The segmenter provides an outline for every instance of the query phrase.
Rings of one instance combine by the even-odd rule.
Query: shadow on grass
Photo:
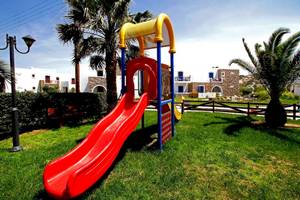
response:
[[[287,128],[282,128],[274,129],[267,127],[264,123],[258,124],[254,124],[253,122],[257,120],[247,116],[241,116],[234,118],[220,117],[216,116],[215,118],[220,120],[221,121],[216,121],[205,124],[203,125],[205,126],[209,126],[221,124],[227,125],[229,125],[224,128],[223,132],[227,135],[234,136],[238,136],[243,128],[252,128],[252,129],[260,131],[276,137],[282,140],[286,141],[300,145],[300,141],[294,138],[292,138],[282,133],[292,133],[292,130]]]
[[[113,163],[103,176],[88,190],[82,195],[75,199],[85,199],[95,190],[100,187],[101,187],[102,184],[107,178],[116,165],[123,159],[126,154],[127,151],[139,151],[143,149],[145,149],[151,151],[157,150],[158,145],[156,141],[158,140],[153,136],[157,131],[157,125],[152,125],[144,129],[140,129],[133,132],[127,139],[123,145],[118,155]],[[50,200],[54,198],[49,197],[45,189],[41,190],[35,195],[33,199],[36,200]],[[83,138],[76,141],[78,143],[85,139]]]

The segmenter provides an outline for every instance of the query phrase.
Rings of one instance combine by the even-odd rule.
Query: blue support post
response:
[[[175,105],[174,98],[175,100],[174,87],[175,89],[174,84],[174,54],[173,52],[171,53],[170,54],[171,76],[171,97],[172,101],[171,106],[171,117],[172,133],[172,137],[176,136],[175,135],[175,124],[174,107]]]
[[[162,80],[161,63],[161,42],[157,42],[157,100],[158,118],[157,117],[158,125],[158,131],[159,147],[161,151],[163,149],[162,138],[162,107],[161,103],[162,99]]]
[[[122,95],[126,92],[125,85],[126,68],[125,61],[125,53],[126,49],[124,48],[122,48],[121,51],[121,72],[122,76],[121,81],[121,93]]]

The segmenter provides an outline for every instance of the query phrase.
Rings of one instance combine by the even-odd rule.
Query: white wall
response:
[[[30,91],[37,92],[38,88],[39,81],[41,80],[45,80],[45,76],[48,75],[50,76],[50,80],[56,80],[56,77],[59,77],[59,81],[68,81],[69,85],[69,89],[76,86],[74,85],[76,84],[71,84],[71,79],[75,77],[71,76],[74,74],[59,73],[54,69],[47,69],[30,67],[28,68],[17,68],[15,69],[16,77],[16,90],[20,92],[26,91]],[[11,92],[11,89],[10,84],[7,84],[7,92]],[[34,77],[32,76],[34,73]],[[32,88],[35,87],[35,89]]]
[[[39,80],[45,80],[45,75],[49,75],[51,80],[56,80],[56,77],[60,77],[59,78],[60,83],[64,82],[68,82],[69,90],[74,87],[75,89],[75,84],[71,84],[71,79],[75,77],[73,71],[69,73],[66,73],[58,72],[54,69],[47,69],[41,68],[29,67],[27,68],[17,68],[15,69],[16,73],[16,90],[20,92],[26,91],[30,91],[37,92],[38,88]],[[88,77],[91,76],[95,76],[97,75],[97,71],[89,69],[82,73],[80,78],[81,82],[81,92],[87,92],[87,87]],[[121,85],[121,76],[117,76],[117,92],[118,96],[120,95]],[[138,78],[136,75],[134,78],[135,89],[138,89]],[[8,85],[7,83],[6,92],[11,92],[11,88],[9,83]],[[36,75],[34,76],[36,77],[32,77],[32,74]],[[104,78],[105,76],[105,69],[104,71]],[[137,91],[135,95],[138,95]],[[35,89],[32,88],[35,87]]]
[[[175,93],[178,93],[178,86],[183,86],[183,93],[188,93],[188,83],[176,82],[175,83],[175,89],[174,87]]]

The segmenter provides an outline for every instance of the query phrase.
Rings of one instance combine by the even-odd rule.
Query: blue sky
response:
[[[192,74],[195,80],[206,80],[208,71],[211,71],[213,66],[228,67],[228,63],[230,59],[238,57],[247,59],[246,55],[241,42],[242,37],[245,37],[250,47],[253,47],[256,42],[261,42],[268,39],[269,35],[276,29],[280,27],[285,27],[290,28],[292,32],[300,31],[300,6],[299,1],[293,0],[286,1],[272,0],[225,0],[166,0],[162,1],[146,0],[132,0],[131,9],[132,12],[148,10],[156,15],[162,12],[166,13],[171,17],[175,32],[177,48],[177,53],[175,58],[176,70],[183,70],[188,74]],[[67,9],[63,0],[14,0],[6,1],[2,0],[0,4],[0,47],[4,45],[5,33],[17,35],[19,48],[25,48],[21,39],[22,36],[29,34],[36,38],[37,42],[33,45],[32,50],[28,55],[16,54],[16,65],[19,67],[29,67],[52,68],[65,73],[74,73],[73,67],[71,63],[71,58],[72,50],[71,46],[63,45],[57,38],[57,34],[55,28],[56,24],[65,22],[64,16]],[[82,61],[82,76],[93,74],[88,68],[88,60]],[[0,58],[8,61],[8,56],[7,52],[0,52]],[[168,57],[165,50],[163,60],[168,62]]]

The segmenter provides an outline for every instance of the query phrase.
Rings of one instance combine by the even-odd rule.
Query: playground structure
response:
[[[145,57],[145,50],[156,48],[157,52],[156,68],[157,88],[157,96],[156,100],[158,129],[158,134],[159,148],[162,150],[164,143],[175,134],[174,126],[175,124],[175,118],[174,113],[176,109],[174,102],[174,55],[176,51],[175,46],[175,38],[170,18],[165,14],[161,14],[155,19],[137,24],[127,23],[123,25],[120,31],[121,64],[122,72],[122,94],[126,91],[125,79],[127,70],[125,60],[126,44],[126,40],[133,39],[137,39],[139,46],[139,57]],[[162,82],[163,70],[168,72],[170,68],[170,95],[165,95],[163,99],[163,88],[167,86]],[[161,47],[169,47],[170,59],[170,66],[161,63]],[[143,89],[148,89],[148,72],[142,72],[144,78],[143,83]],[[179,119],[178,115],[178,111],[176,117]]]
[[[149,21],[137,24],[125,23],[120,32],[120,45],[122,56],[122,97],[112,112],[98,122],[83,141],[67,154],[51,162],[46,167],[43,176],[45,189],[50,196],[59,199],[68,199],[80,196],[84,192],[99,180],[113,164],[121,148],[128,137],[135,129],[143,117],[144,112],[150,102],[154,102],[157,108],[158,134],[158,138],[159,148],[162,149],[164,143],[174,135],[175,112],[174,99],[174,64],[175,40],[172,26],[169,17],[164,14],[160,14],[157,18]],[[163,99],[162,90],[162,68],[169,69],[161,63],[161,47],[170,46],[170,92],[169,99]],[[126,39],[138,39],[140,50],[140,57],[129,61],[125,64]],[[143,92],[139,100],[135,100],[133,76],[138,70],[142,70],[143,78]],[[145,57],[144,50],[157,47],[157,60]]]

